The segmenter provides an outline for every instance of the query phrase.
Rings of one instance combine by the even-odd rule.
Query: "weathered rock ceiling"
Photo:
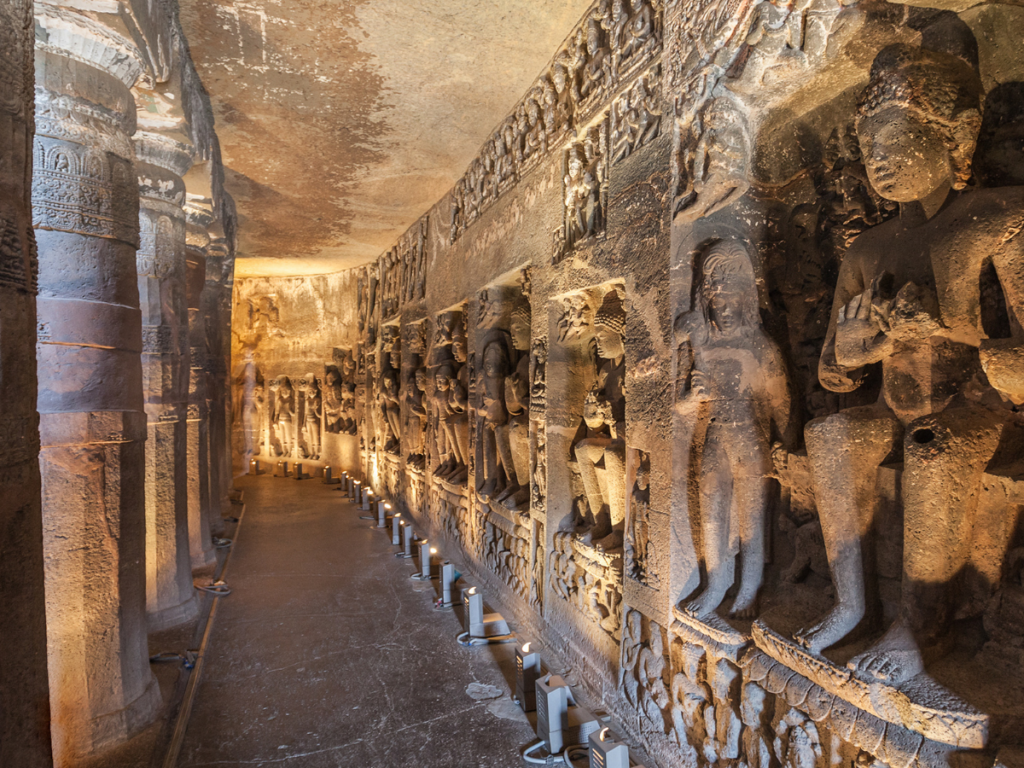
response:
[[[491,132],[538,75],[592,0],[180,0],[181,16],[195,63],[213,101],[227,174],[227,186],[239,205],[240,225],[238,275],[296,275],[337,271],[373,260],[454,184]]]

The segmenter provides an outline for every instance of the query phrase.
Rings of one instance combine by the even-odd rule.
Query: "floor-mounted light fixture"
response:
[[[353,502],[359,502],[361,493],[360,488],[361,484],[359,480],[354,480],[350,486],[349,497]]]
[[[401,518],[401,513],[396,513],[392,518],[392,545],[397,546],[401,545],[401,528],[404,524],[404,522]]]
[[[255,475],[260,475],[265,474],[265,470],[263,470],[261,466],[261,462],[257,459],[251,459],[250,464],[250,474]]]
[[[322,483],[330,485],[340,484],[340,478],[335,478],[333,475],[333,469],[330,465],[326,465],[323,469],[323,478]]]
[[[543,674],[540,653],[531,650],[531,643],[527,642],[521,646],[516,647],[516,699],[524,712],[536,711],[536,681]]]
[[[452,563],[446,560],[443,563],[440,570],[441,592],[441,597],[435,602],[435,607],[440,608],[450,608],[454,605],[452,595],[455,584],[461,576]]]
[[[392,508],[390,503],[387,503],[382,499],[377,502],[378,506],[378,523],[377,527],[382,529],[386,527],[386,517]]]
[[[287,461],[278,461],[274,475],[274,477],[288,477],[290,474],[289,469],[289,465]]]
[[[589,734],[589,755],[591,768],[630,768],[629,753],[628,745],[624,743],[618,735],[613,732],[607,726],[597,732]]]
[[[413,578],[420,580],[428,580],[432,578],[432,563],[433,555],[437,555],[437,549],[429,544],[428,539],[423,539],[419,541],[419,549],[420,569],[419,573],[413,575]]]

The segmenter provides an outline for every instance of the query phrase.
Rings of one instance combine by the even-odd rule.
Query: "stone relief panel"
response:
[[[661,74],[659,66],[635,81],[631,89],[619,96],[612,104],[609,147],[612,163],[617,163],[657,138],[660,133],[662,112],[661,99]]]
[[[433,455],[437,458],[430,464],[434,478],[453,487],[457,492],[467,484],[470,467],[469,383],[470,379],[466,322],[466,310],[464,306],[458,309],[447,311],[438,316],[435,323],[435,338],[431,353],[433,377],[433,391],[430,399],[434,438]]]
[[[356,407],[357,371],[357,361],[353,349],[335,348],[333,352],[333,362],[325,366],[323,397],[324,432],[332,434],[342,434],[353,435],[357,434],[358,415]]]
[[[609,153],[608,121],[606,119],[599,124],[588,129],[582,141],[573,143],[565,150],[563,164],[563,187],[565,210],[563,226],[555,233],[555,246],[553,263],[557,263],[566,257],[573,249],[603,236],[605,232],[607,209]]]
[[[406,449],[406,468],[422,474],[426,470],[428,458],[428,434],[427,425],[429,417],[428,411],[430,402],[427,394],[428,372],[426,365],[427,355],[427,325],[426,320],[407,326],[406,348],[408,356],[405,367],[405,375],[406,431],[408,437]]]
[[[614,283],[565,296],[557,325],[559,343],[567,348],[572,359],[579,359],[578,374],[582,379],[569,387],[583,400],[571,410],[581,416],[569,445],[568,468],[574,510],[553,535],[554,548],[549,555],[549,578],[552,591],[616,641],[620,636],[626,499],[625,358],[622,335],[626,319],[623,285]]]
[[[381,336],[381,354],[378,362],[377,391],[378,428],[377,447],[385,453],[396,456],[401,455],[402,430],[401,425],[401,375],[402,359],[400,326],[396,324],[383,325]]]
[[[523,175],[536,166],[542,157],[575,139],[574,133],[586,126],[620,91],[625,102],[619,136],[628,148],[627,153],[655,138],[661,110],[656,101],[654,78],[642,74],[661,54],[663,14],[660,0],[598,0],[570,36],[565,46],[557,53],[545,73],[490,138],[450,194],[450,243],[454,243],[491,203],[514,186]],[[606,130],[602,155],[608,154]],[[643,81],[639,86],[632,82],[637,78]]]

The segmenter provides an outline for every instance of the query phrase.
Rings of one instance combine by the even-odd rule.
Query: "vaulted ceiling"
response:
[[[381,254],[461,176],[485,139],[537,77],[592,0],[180,0],[181,18],[196,65],[213,102],[227,175],[227,187],[237,202],[240,219],[237,275],[292,275],[331,272],[365,263]]]

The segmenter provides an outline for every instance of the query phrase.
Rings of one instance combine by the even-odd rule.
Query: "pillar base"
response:
[[[94,736],[92,752],[97,752],[122,743],[147,727],[155,721],[164,704],[159,684],[155,676],[151,675],[150,682],[140,696],[123,709],[100,716],[94,722]]]
[[[200,597],[198,593],[193,591],[192,595],[186,600],[178,605],[163,609],[156,613],[147,613],[148,628],[150,633],[157,632],[181,625],[194,619],[198,616],[200,604]]]
[[[210,548],[192,556],[191,560],[193,571],[204,569],[217,564],[217,556],[215,547]]]

